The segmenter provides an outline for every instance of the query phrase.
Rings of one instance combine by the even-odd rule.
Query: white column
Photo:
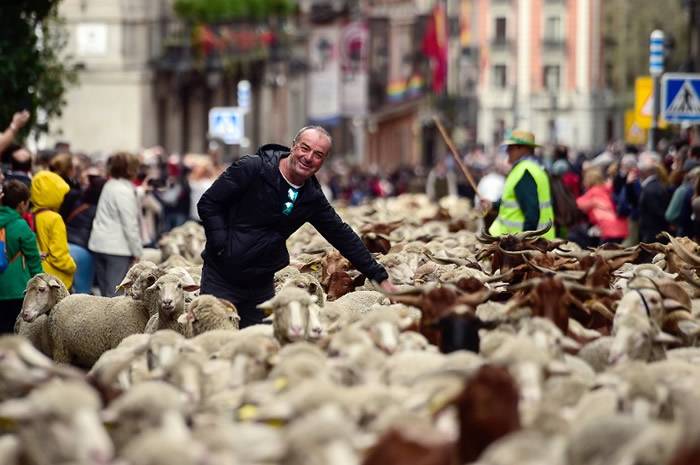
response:
[[[589,74],[590,60],[589,62],[590,42],[590,0],[578,0],[576,16],[577,21],[576,42],[576,88],[581,92],[588,93],[590,89]]]
[[[531,74],[532,56],[531,30],[532,24],[532,0],[518,0],[516,13],[517,23],[516,47],[517,59],[517,88],[518,110],[518,120],[514,123],[523,128],[532,126],[530,106],[531,83],[530,78]]]

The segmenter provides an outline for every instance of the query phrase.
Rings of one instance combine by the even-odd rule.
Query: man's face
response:
[[[305,180],[314,175],[320,168],[327,157],[330,148],[330,140],[322,133],[314,129],[309,129],[302,133],[291,149],[288,159],[289,167],[294,174],[298,177]]]
[[[511,165],[521,158],[524,154],[528,153],[528,149],[526,147],[517,145],[511,145],[507,147],[508,160]]]

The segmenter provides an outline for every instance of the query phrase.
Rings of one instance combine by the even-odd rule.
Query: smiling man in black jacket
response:
[[[243,327],[262,322],[263,314],[256,306],[274,295],[273,274],[289,264],[289,254],[286,247],[286,239],[306,222],[310,223],[362,273],[388,291],[395,291],[384,268],[376,262],[360,239],[347,224],[342,221],[325,197],[314,174],[319,170],[328,156],[332,143],[331,136],[320,126],[308,126],[299,131],[293,141],[292,149],[271,143],[260,147],[255,155],[244,156],[228,168],[203,195],[198,204],[198,212],[204,226],[207,240],[203,255],[204,262],[200,292],[229,300],[237,306]]]

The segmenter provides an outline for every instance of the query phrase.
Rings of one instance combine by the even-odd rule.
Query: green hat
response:
[[[533,133],[521,130],[513,130],[510,135],[506,140],[502,142],[501,146],[507,146],[516,145],[534,147],[539,147],[541,146],[535,143],[535,137]]]

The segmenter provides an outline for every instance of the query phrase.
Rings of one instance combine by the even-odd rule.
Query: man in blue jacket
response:
[[[273,144],[263,145],[254,155],[244,156],[228,168],[202,196],[197,206],[205,230],[207,241],[203,256],[204,261],[200,292],[229,300],[237,306],[243,327],[262,322],[263,313],[255,307],[274,295],[273,274],[289,264],[289,254],[286,247],[286,239],[306,222],[310,223],[362,273],[388,291],[394,290],[385,269],[376,262],[358,236],[340,218],[324,196],[315,175],[327,158],[332,145],[332,139],[326,130],[318,126],[308,126],[301,129],[295,137],[291,148]]]

